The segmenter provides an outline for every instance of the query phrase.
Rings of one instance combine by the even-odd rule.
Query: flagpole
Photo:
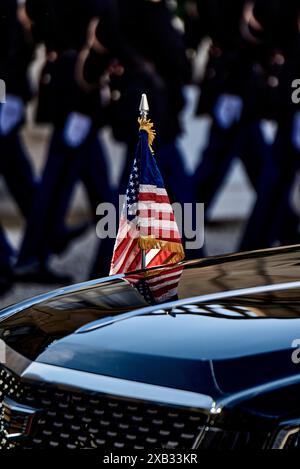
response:
[[[148,115],[150,110],[148,102],[147,95],[146,94],[142,94],[139,110],[140,112],[140,116],[143,120],[147,120]],[[141,249],[142,257],[142,269],[146,269],[146,251],[143,249]]]

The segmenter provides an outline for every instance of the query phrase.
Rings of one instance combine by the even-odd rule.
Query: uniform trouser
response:
[[[211,129],[208,144],[203,153],[201,162],[195,173],[194,178],[196,189],[196,193],[197,201],[204,203],[206,212],[210,207],[213,202],[222,183],[227,175],[235,153],[235,147],[239,129],[237,125],[235,125],[229,129],[222,129],[214,119]]]
[[[111,196],[111,192],[108,183],[106,164],[100,142],[96,133],[91,133],[80,147],[74,149],[67,146],[64,141],[61,130],[55,130],[51,140],[47,162],[44,171],[35,199],[19,255],[18,266],[23,266],[29,264],[44,264],[51,253],[52,238],[57,232],[57,228],[64,225],[64,221],[76,183],[81,179],[86,186],[91,205],[94,213],[98,204],[103,201],[108,201]],[[105,257],[102,262],[108,262]]]
[[[183,208],[185,204],[193,204],[193,224],[192,228],[196,230],[195,222],[196,218],[195,209],[195,193],[192,178],[188,174],[184,165],[184,158],[175,140],[167,144],[160,145],[155,152],[155,157],[164,181],[166,189],[170,199],[171,203],[179,203]],[[128,146],[125,167],[121,178],[120,187],[120,192],[125,195],[130,174],[132,167],[135,151],[135,146]],[[201,247],[196,249],[186,249],[186,259],[195,259],[202,257],[203,253]],[[190,240],[186,238],[184,230],[183,229],[182,236],[184,244]]]
[[[274,243],[279,241],[282,244],[291,244],[297,242],[299,219],[293,210],[291,204],[291,199],[293,184],[295,180],[296,173],[299,168],[299,154],[291,143],[291,126],[287,124],[280,126],[276,140],[273,146],[272,164],[272,168],[265,168],[260,187],[258,191],[256,203],[248,223],[247,230],[241,245],[241,250],[257,249],[271,247]]]
[[[207,212],[214,201],[217,194],[230,169],[233,158],[238,157],[240,158],[244,166],[250,181],[257,194],[263,193],[266,187],[272,186],[272,181],[276,176],[276,166],[273,160],[272,145],[268,144],[265,140],[262,133],[259,120],[250,122],[242,121],[228,129],[221,129],[214,120],[212,127],[208,146],[203,155],[202,161],[196,173],[195,178],[198,191],[197,196],[197,200],[204,202]],[[257,247],[258,242],[256,230],[258,224],[262,233],[265,228],[264,222],[265,210],[263,203],[256,207],[255,223],[249,223],[247,227],[245,235],[240,247],[242,250],[249,246]],[[267,199],[264,203],[268,204]]]
[[[28,156],[20,138],[18,131],[14,131],[7,136],[0,138],[0,173],[3,177],[11,194],[15,200],[21,212],[26,219],[29,216],[34,198],[36,187],[36,183],[33,170]]]
[[[26,219],[29,216],[34,198],[36,187],[36,182],[29,158],[22,143],[18,132],[13,132],[5,137],[0,137],[0,174],[2,175],[11,194],[15,200],[21,212]]]
[[[250,181],[256,191],[259,183],[259,175],[265,160],[269,158],[269,146],[265,143],[259,128],[259,121],[255,122],[243,122],[235,124],[228,129],[221,128],[214,119],[212,126],[208,145],[202,156],[202,160],[196,172],[194,177],[196,188],[197,200],[205,203],[206,210],[209,210],[215,198],[231,167],[232,162],[235,157],[239,157],[242,161],[244,165]]]
[[[276,152],[276,158],[279,163],[280,168],[282,193],[273,228],[273,238],[282,245],[299,244],[299,214],[296,213],[294,208],[292,198],[295,179],[300,166],[300,148],[296,148],[293,144],[292,133],[292,122],[289,126],[287,121],[287,125],[281,125],[278,137],[274,151]]]
[[[0,225],[0,272],[5,271],[7,267],[9,267],[10,263],[10,259],[12,255],[12,250],[2,229]]]
[[[29,216],[34,198],[36,187],[36,183],[30,162],[20,138],[17,129],[6,136],[0,136],[0,175],[3,177],[10,192],[17,204],[21,212],[26,219]],[[0,269],[9,266],[13,251],[3,231],[0,226]]]

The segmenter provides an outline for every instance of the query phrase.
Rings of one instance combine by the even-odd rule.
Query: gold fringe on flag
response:
[[[176,254],[173,258],[173,262],[179,262],[185,258],[185,253],[182,244],[174,242],[160,240],[150,237],[139,237],[139,248],[145,251],[153,249],[158,249]]]
[[[141,131],[142,130],[146,131],[148,134],[148,144],[151,151],[153,154],[153,150],[152,146],[156,136],[156,132],[153,127],[154,127],[154,124],[149,120],[141,117],[141,118],[138,119],[138,122],[140,126],[139,130]]]

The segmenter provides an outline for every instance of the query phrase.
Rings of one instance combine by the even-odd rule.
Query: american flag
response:
[[[144,119],[141,123],[139,140],[126,194],[126,198],[121,217],[119,230],[115,246],[111,267],[111,275],[136,271],[143,268],[148,268],[169,264],[173,265],[173,270],[161,271],[160,275],[154,271],[144,271],[143,280],[139,277],[143,289],[148,287],[155,302],[165,301],[173,296],[183,269],[176,264],[184,259],[184,251],[174,213],[151,147],[153,137],[152,124]],[[133,275],[132,282],[136,282]],[[143,263],[143,252],[144,254],[144,266]]]
[[[164,302],[178,299],[178,285],[183,271],[183,267],[179,265],[169,265],[161,269],[155,269],[148,272],[140,273],[140,272],[127,275],[125,278],[129,283],[135,286],[149,304],[163,303]]]

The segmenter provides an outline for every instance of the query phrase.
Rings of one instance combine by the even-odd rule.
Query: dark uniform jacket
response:
[[[7,93],[13,94],[19,96],[26,102],[31,96],[31,91],[27,73],[28,68],[33,56],[33,44],[30,37],[29,38],[17,19],[17,2],[14,0],[1,0],[0,5],[0,78],[6,82],[6,87]]]
[[[245,92],[245,82],[250,70],[251,62],[249,46],[243,39],[241,35],[240,26],[245,0],[197,0],[198,16],[198,28],[193,22],[193,33],[187,32],[188,39],[198,34],[198,37],[194,39],[194,47],[205,37],[209,37],[212,41],[206,72],[201,87],[201,95],[198,108],[198,114],[212,114],[217,98],[220,94],[225,93],[237,95],[243,97]]]
[[[282,0],[256,0],[254,8],[254,16],[261,26],[259,31],[252,30],[252,34],[260,40],[265,46],[270,48],[274,53],[275,60],[272,61],[267,71],[267,81],[270,85],[265,87],[264,96],[271,96],[269,101],[275,103],[276,109],[276,118],[283,123],[288,121],[287,117],[292,115],[295,111],[295,106],[292,102],[292,83],[294,79],[299,78],[300,64],[300,47],[299,28],[298,24],[300,15],[300,0],[289,0],[289,2]],[[276,57],[280,57],[280,61],[276,60]]]
[[[264,118],[279,119],[282,95],[277,83],[284,71],[282,64],[295,36],[296,5],[300,0],[292,0],[288,4],[283,0],[256,0],[254,8],[254,15],[256,19],[263,27],[263,31],[253,31],[249,25],[249,30],[256,42],[248,41],[242,33],[241,25],[244,20],[243,13],[246,2],[242,0],[197,0],[199,17],[199,25],[200,37],[207,36],[211,37],[213,43],[204,81],[201,85],[201,94],[198,113],[212,113],[215,105],[216,99],[220,93],[227,93],[239,95],[243,100],[243,119],[251,121]]]
[[[17,2],[16,0],[2,0],[0,3],[0,76],[2,80],[8,81],[9,76],[11,72],[13,65],[13,49],[15,42],[17,20],[16,16]]]
[[[97,31],[97,37],[99,41],[108,51],[107,57],[92,50],[85,67],[85,76],[88,81],[96,81],[106,65],[106,61],[116,59],[124,66],[125,72],[122,77],[112,77],[111,87],[114,95],[118,97],[111,106],[111,122],[116,139],[128,142],[136,140],[136,119],[141,93],[146,92],[150,101],[151,117],[155,122],[161,142],[166,143],[174,140],[180,131],[178,115],[182,108],[184,103],[182,92],[182,87],[189,77],[189,68],[185,53],[183,37],[172,25],[172,16],[165,1],[154,2],[149,0],[119,0],[109,2],[109,7],[106,12],[110,19],[106,19],[109,29],[100,21]]]
[[[101,16],[104,0],[27,0],[27,12],[33,23],[33,30],[35,41],[44,43],[48,53],[55,52],[57,58],[47,62],[43,70],[40,83],[39,104],[36,118],[40,122],[51,122],[58,126],[63,126],[69,113],[76,111],[92,117],[95,126],[99,126],[102,121],[101,103],[98,89],[85,91],[80,87],[75,79],[75,71],[79,53],[86,43],[89,24],[92,19]]]

